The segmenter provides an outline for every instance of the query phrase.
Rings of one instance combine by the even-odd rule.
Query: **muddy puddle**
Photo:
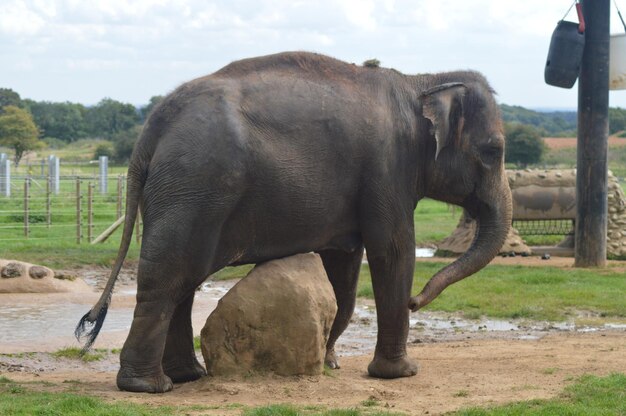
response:
[[[408,343],[429,343],[470,339],[492,339],[499,338],[525,340],[535,340],[556,332],[594,332],[604,330],[626,330],[626,324],[609,323],[599,326],[578,326],[572,322],[548,322],[521,320],[471,319],[465,319],[456,314],[437,312],[419,312],[411,314]],[[355,310],[351,323],[337,343],[337,349],[345,355],[359,355],[373,350],[375,345],[377,331],[375,307],[372,301],[361,301]]]
[[[8,343],[27,342],[36,338],[40,340],[52,337],[57,337],[71,335],[78,321],[90,309],[85,304],[71,304],[55,305],[57,306],[25,304],[18,305],[12,304],[0,306],[0,325],[2,341]],[[107,314],[105,331],[129,330],[132,319],[132,309],[110,309]]]

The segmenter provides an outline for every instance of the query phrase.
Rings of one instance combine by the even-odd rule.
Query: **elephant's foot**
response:
[[[185,365],[177,364],[168,365],[164,363],[164,371],[167,376],[175,383],[181,383],[194,381],[202,377],[207,375],[206,371],[202,365],[194,358],[194,362],[190,364]]]
[[[417,374],[418,370],[418,365],[406,356],[392,360],[379,356],[375,356],[373,360],[368,367],[368,372],[370,376],[378,378],[391,379],[396,378],[413,376]]]
[[[327,350],[324,363],[325,363],[325,365],[331,369],[340,369],[340,368],[334,348],[330,348],[332,349]]]
[[[171,379],[163,373],[152,375],[143,375],[141,376],[133,375],[132,372],[121,368],[117,376],[117,385],[120,390],[135,392],[158,393],[162,393],[170,391],[173,389],[173,384]]]

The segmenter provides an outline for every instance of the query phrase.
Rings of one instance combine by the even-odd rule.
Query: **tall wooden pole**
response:
[[[575,267],[604,267],[606,263],[607,213],[607,171],[608,127],[608,89],[610,0],[582,0],[583,11],[586,24],[585,45],[579,81],[578,108],[577,165],[576,195],[577,201],[577,216],[575,234]]]

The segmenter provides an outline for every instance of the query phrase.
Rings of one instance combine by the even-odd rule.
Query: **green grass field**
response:
[[[626,303],[623,298],[626,291],[626,275],[622,270],[562,269],[551,267],[535,267],[490,265],[476,274],[449,287],[425,309],[434,311],[461,312],[468,318],[477,318],[482,316],[506,319],[521,318],[535,320],[563,321],[577,318],[577,312],[584,311],[600,318],[622,322],[626,322]],[[417,294],[432,275],[446,264],[433,262],[416,262],[413,286],[413,294]],[[363,265],[361,272],[358,289],[358,297],[373,298],[369,266]]]
[[[416,246],[426,246],[438,243],[451,234],[457,226],[463,210],[459,207],[428,199],[423,199],[418,204],[414,212],[415,234]]]
[[[118,249],[121,232],[119,231],[104,243],[94,246],[89,244],[89,238],[94,239],[112,224],[118,217],[119,212],[123,213],[125,198],[123,192],[118,192],[118,180],[114,175],[109,181],[107,194],[101,194],[98,189],[98,180],[91,178],[80,179],[80,190],[77,191],[77,179],[62,179],[59,195],[47,191],[45,179],[33,178],[30,182],[30,190],[28,200],[28,234],[25,229],[25,200],[24,181],[19,181],[20,186],[13,189],[11,198],[0,197],[0,252],[2,258],[12,258],[35,263],[42,263],[54,268],[68,268],[91,264],[109,266],[113,261]],[[133,243],[128,258],[132,260],[138,258],[138,245]],[[91,182],[92,186],[91,222],[89,218],[88,188]],[[80,229],[77,220],[79,196],[80,198]],[[79,232],[81,237],[81,244],[77,243]]]
[[[451,413],[456,416],[559,416],[568,415],[572,416],[611,415],[617,416],[626,414],[626,374],[615,373],[606,377],[584,376],[568,387],[557,398],[549,400],[535,400],[516,403],[503,406],[483,408],[474,408]]]

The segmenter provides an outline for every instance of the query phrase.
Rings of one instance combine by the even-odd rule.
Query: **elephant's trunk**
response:
[[[488,264],[499,252],[509,232],[512,214],[511,194],[507,183],[502,192],[498,204],[481,204],[476,220],[477,224],[475,237],[469,249],[460,257],[434,275],[425,286],[419,295],[411,298],[409,304],[410,311],[415,311],[427,305],[433,300],[448,286],[478,271]]]

